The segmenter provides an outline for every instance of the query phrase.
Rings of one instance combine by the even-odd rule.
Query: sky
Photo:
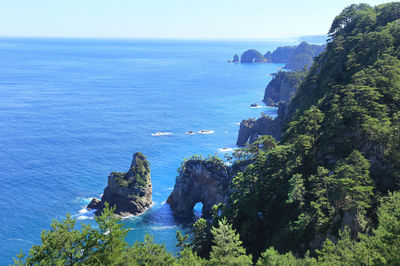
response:
[[[0,17],[0,36],[43,37],[84,37],[119,38],[157,38],[190,39],[273,39],[286,38],[307,35],[317,35],[326,34],[334,17],[339,14],[342,9],[353,3],[367,3],[373,6],[391,1],[367,0],[362,1],[352,0],[213,0],[1,0]]]

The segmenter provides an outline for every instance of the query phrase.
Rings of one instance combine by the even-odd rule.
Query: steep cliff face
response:
[[[278,106],[280,102],[287,102],[291,100],[294,96],[299,85],[306,75],[306,72],[281,71],[274,74],[273,78],[266,88],[263,101],[269,106]]]
[[[144,155],[138,152],[133,155],[133,159],[128,173],[112,172],[108,178],[108,184],[104,191],[101,201],[94,199],[88,206],[89,209],[97,209],[96,214],[100,214],[105,205],[105,202],[108,202],[110,206],[116,206],[115,213],[122,216],[142,214],[146,209],[150,207],[152,203],[152,188],[149,164]]]
[[[219,203],[226,203],[228,199],[228,187],[231,182],[230,168],[226,166],[223,162],[217,159],[213,160],[205,160],[197,158],[192,158],[184,163],[176,180],[173,192],[170,195],[167,201],[175,215],[182,216],[188,216],[192,214],[195,204],[201,202],[203,205],[202,214],[206,217],[210,215],[212,206]]]
[[[237,140],[236,145],[239,146],[244,146],[248,143],[252,143],[256,141],[259,136],[264,135],[270,135],[279,141],[281,133],[281,119],[279,118],[274,119],[268,116],[263,116],[257,119],[248,119],[241,122]]]

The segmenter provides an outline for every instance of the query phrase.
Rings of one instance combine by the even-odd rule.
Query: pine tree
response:
[[[236,231],[232,229],[232,225],[228,224],[225,218],[219,221],[217,229],[214,226],[211,230],[213,237],[213,243],[212,250],[210,254],[210,261],[209,261],[211,265],[252,265],[252,256],[247,256],[245,250],[242,246],[242,242],[239,240],[239,236]]]

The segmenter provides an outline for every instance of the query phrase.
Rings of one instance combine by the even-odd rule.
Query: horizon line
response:
[[[33,38],[42,39],[102,39],[107,40],[105,39],[135,40],[199,40],[199,41],[203,40],[205,41],[210,40],[231,41],[229,40],[242,41],[272,41],[293,40],[298,39],[304,37],[308,37],[327,36],[327,34],[311,34],[309,35],[298,35],[282,37],[258,38],[257,37],[253,38],[231,37],[198,37],[200,38],[192,37],[134,37],[100,36],[4,36],[0,35],[0,39],[11,38],[18,38],[35,39]]]

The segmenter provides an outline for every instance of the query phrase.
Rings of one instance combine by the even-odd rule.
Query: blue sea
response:
[[[260,116],[261,111],[274,117],[276,110],[268,107],[250,108],[251,103],[262,104],[263,91],[271,78],[268,74],[276,72],[280,64],[235,64],[226,62],[236,53],[240,54],[250,48],[258,49],[263,53],[290,42],[229,40],[224,41],[182,40],[7,38],[0,38],[0,265],[8,265],[20,250],[26,253],[32,245],[40,243],[41,230],[49,229],[52,219],[63,219],[68,212],[78,219],[78,223],[93,223],[93,215],[86,213],[84,207],[92,197],[100,197],[106,185],[109,173],[113,171],[128,171],[133,153],[139,151],[146,155],[151,165],[154,206],[143,215],[123,220],[124,225],[131,229],[127,238],[130,243],[143,239],[145,232],[153,234],[156,242],[165,244],[169,251],[176,251],[176,230],[191,231],[188,223],[174,219],[168,206],[165,202],[173,188],[178,168],[183,159],[194,154],[206,155],[215,153],[223,158],[222,148],[234,149],[241,119]],[[187,135],[186,131],[212,130],[216,133]],[[157,132],[171,133],[163,136],[152,136]]]

